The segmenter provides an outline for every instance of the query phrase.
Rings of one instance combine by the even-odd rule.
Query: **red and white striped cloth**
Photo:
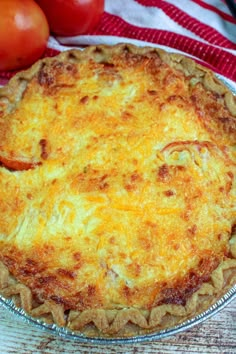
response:
[[[44,56],[51,56],[55,55],[59,52],[75,47],[80,48],[85,45],[96,44],[113,44],[123,42],[128,42],[140,45],[149,45],[161,47],[169,51],[180,51],[196,59],[216,72],[221,74],[232,81],[236,82],[236,21],[232,16],[225,2],[220,0],[116,0],[105,0],[105,11],[98,26],[90,33],[84,35],[72,37],[49,37],[48,46]],[[7,81],[14,73],[6,72],[0,72],[0,79]]]

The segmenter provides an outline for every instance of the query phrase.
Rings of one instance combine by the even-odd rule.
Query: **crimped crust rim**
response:
[[[134,54],[144,55],[150,53],[157,53],[162,60],[171,66],[181,71],[188,76],[193,76],[203,83],[203,84],[206,89],[216,93],[222,95],[226,106],[232,115],[236,116],[236,98],[232,93],[214,74],[211,70],[196,62],[192,59],[178,53],[169,53],[162,49],[148,46],[142,47],[138,47],[132,44],[123,43],[112,46],[113,45],[95,45],[87,47],[83,50],[77,49],[72,49],[62,52],[55,57],[45,58],[39,60],[29,69],[18,72],[15,76],[11,78],[8,84],[0,89],[0,98],[7,98],[13,103],[17,98],[15,93],[19,87],[20,83],[25,80],[30,80],[40,69],[44,65],[46,65],[56,59],[62,61],[71,61],[80,62],[85,61],[89,58],[93,57],[100,61],[107,61],[114,53],[117,54],[127,51]]]

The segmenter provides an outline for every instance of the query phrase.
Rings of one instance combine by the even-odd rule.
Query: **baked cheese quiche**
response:
[[[55,57],[41,60],[28,70],[18,73],[0,92],[0,293],[7,298],[13,298],[17,306],[24,309],[29,315],[88,336],[125,337],[149,333],[175,326],[205,310],[236,283],[236,98],[208,69],[179,54],[171,54],[159,49],[120,44],[113,46],[91,46],[82,51],[77,50],[67,51]]]

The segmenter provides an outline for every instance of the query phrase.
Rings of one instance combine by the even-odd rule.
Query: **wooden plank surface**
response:
[[[17,317],[11,314],[5,309],[0,306],[0,354],[56,354],[63,353],[70,354],[75,353],[90,354],[115,354],[119,353],[132,354],[141,354],[190,353],[202,353],[206,354],[210,353],[219,354],[236,354],[236,298],[219,313],[197,326],[193,327],[192,329],[174,336],[168,337],[160,341],[125,345],[109,346],[94,345],[82,344],[78,342],[56,336],[27,324]]]

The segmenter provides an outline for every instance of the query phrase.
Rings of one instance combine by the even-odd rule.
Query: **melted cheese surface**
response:
[[[232,145],[227,143],[227,135],[220,127],[214,128],[218,110],[214,111],[211,124],[209,115],[204,116],[195,102],[202,94],[201,84],[191,85],[183,74],[152,58],[142,58],[126,61],[114,56],[112,63],[99,63],[92,60],[78,64],[66,64],[55,60],[29,82],[22,98],[13,111],[0,118],[0,211],[0,257],[18,279],[30,287],[38,299],[50,299],[63,304],[65,308],[83,309],[93,307],[113,308],[130,306],[149,308],[161,302],[183,303],[186,299],[187,285],[190,275],[194,273],[198,280],[192,287],[193,291],[205,280],[229,252],[228,241],[235,215],[235,153]],[[209,95],[208,105],[214,106],[214,97]],[[171,301],[167,296],[168,289],[174,289]]]

